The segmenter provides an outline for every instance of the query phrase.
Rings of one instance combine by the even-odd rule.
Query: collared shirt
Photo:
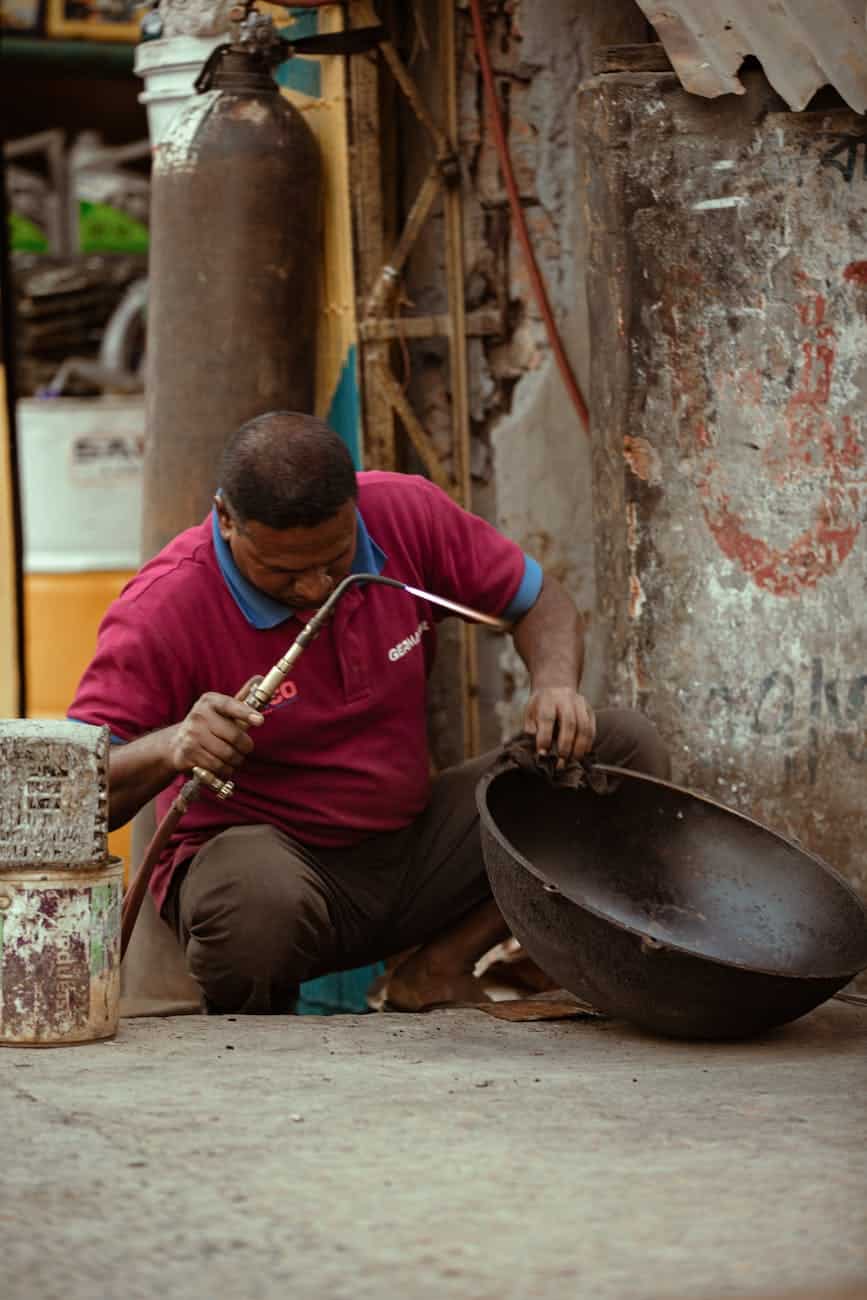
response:
[[[216,510],[212,510],[212,535],[217,561],[224,579],[240,609],[252,626],[263,629],[279,626],[296,612],[262,592],[246,579],[236,565],[229,545],[221,535]],[[537,561],[525,553],[523,575],[518,589],[502,614],[507,621],[515,622],[532,607],[541,590],[543,573]],[[357,527],[355,555],[350,570],[352,574],[365,573],[381,574],[388,558],[385,553],[370,536],[360,511],[356,509]]]
[[[360,583],[348,589],[327,625],[304,652],[265,710],[265,723],[251,733],[255,748],[237,772],[233,797],[221,802],[208,791],[188,809],[155,872],[151,888],[160,907],[173,870],[218,831],[237,824],[271,824],[310,847],[351,845],[380,832],[403,828],[423,811],[429,796],[426,689],[443,610],[402,590]],[[206,691],[233,696],[251,676],[266,673],[288,649],[298,628],[291,610],[244,587],[228,548],[221,552],[210,518],[176,538],[137,574],[109,609],[101,625],[95,656],[83,677],[68,714],[82,722],[107,725],[114,736],[125,742],[181,721]],[[489,613],[516,619],[534,603],[543,580],[538,565],[488,523],[458,507],[445,493],[421,477],[372,472],[359,474],[360,543],[354,560],[360,571],[375,571]],[[157,816],[162,816],[185,778],[179,776],[157,799]]]

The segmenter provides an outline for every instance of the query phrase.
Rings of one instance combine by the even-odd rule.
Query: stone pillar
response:
[[[671,74],[618,72],[589,81],[578,100],[583,120],[590,125],[586,155],[587,213],[591,241],[588,297],[593,345],[594,496],[597,587],[610,694],[648,711],[672,748],[675,778],[798,838],[866,890],[867,666],[864,389],[867,378],[867,142],[863,118],[843,110],[791,113],[756,72],[746,77],[747,94],[710,101],[688,95]]]

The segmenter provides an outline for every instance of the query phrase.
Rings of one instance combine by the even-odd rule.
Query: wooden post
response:
[[[372,292],[384,259],[383,213],[380,147],[379,78],[377,56],[372,54],[355,56],[349,60],[350,106],[349,116],[351,181],[355,233],[354,244],[358,301],[365,302]],[[390,346],[386,339],[362,342],[360,372],[362,391],[363,425],[361,440],[364,468],[391,470],[396,469],[395,434],[392,408],[381,388],[378,377],[383,367],[388,367]],[[352,26],[366,25],[371,15],[362,11],[363,7],[351,6],[350,10]]]

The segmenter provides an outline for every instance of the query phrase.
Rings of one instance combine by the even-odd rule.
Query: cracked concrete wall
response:
[[[601,75],[582,92],[597,125],[588,142],[588,205],[593,243],[593,335],[610,363],[594,376],[597,558],[609,581],[597,609],[608,636],[611,689],[620,701],[644,708],[661,729],[672,753],[675,778],[804,843],[867,894],[865,785],[867,698],[867,624],[864,617],[867,430],[863,416],[867,341],[866,187],[860,176],[866,143],[863,119],[843,108],[791,113],[756,69],[744,75],[746,94],[717,103],[687,95],[672,75]]]
[[[460,149],[464,178],[464,228],[467,310],[488,310],[500,320],[499,332],[469,339],[474,509],[497,524],[565,584],[586,617],[589,651],[583,687],[596,699],[603,678],[593,637],[594,579],[590,445],[557,370],[512,222],[484,102],[468,9],[464,3],[458,14]],[[584,391],[589,386],[588,331],[584,289],[586,249],[578,152],[581,124],[575,108],[578,85],[590,74],[593,51],[600,46],[644,42],[650,29],[632,0],[490,0],[485,7],[487,40],[518,185],[536,255],[566,349]],[[519,728],[527,691],[526,671],[509,643],[484,639],[481,646],[483,742],[492,746]],[[425,344],[408,348],[412,369],[409,392],[429,428],[447,442],[449,395],[445,346]],[[407,286],[415,311],[444,311],[441,217],[438,213],[410,263]],[[419,6],[405,33],[414,74],[436,103],[436,4],[431,0]],[[438,761],[454,761],[455,674],[446,644],[433,686],[432,731]],[[407,197],[416,188],[427,157],[417,125],[405,118],[403,160]]]

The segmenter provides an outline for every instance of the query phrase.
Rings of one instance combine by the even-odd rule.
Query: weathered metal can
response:
[[[124,866],[119,858],[109,857],[87,868],[57,867],[0,870],[0,1046],[61,1046],[110,1038],[118,1031],[120,982],[120,924]]]

